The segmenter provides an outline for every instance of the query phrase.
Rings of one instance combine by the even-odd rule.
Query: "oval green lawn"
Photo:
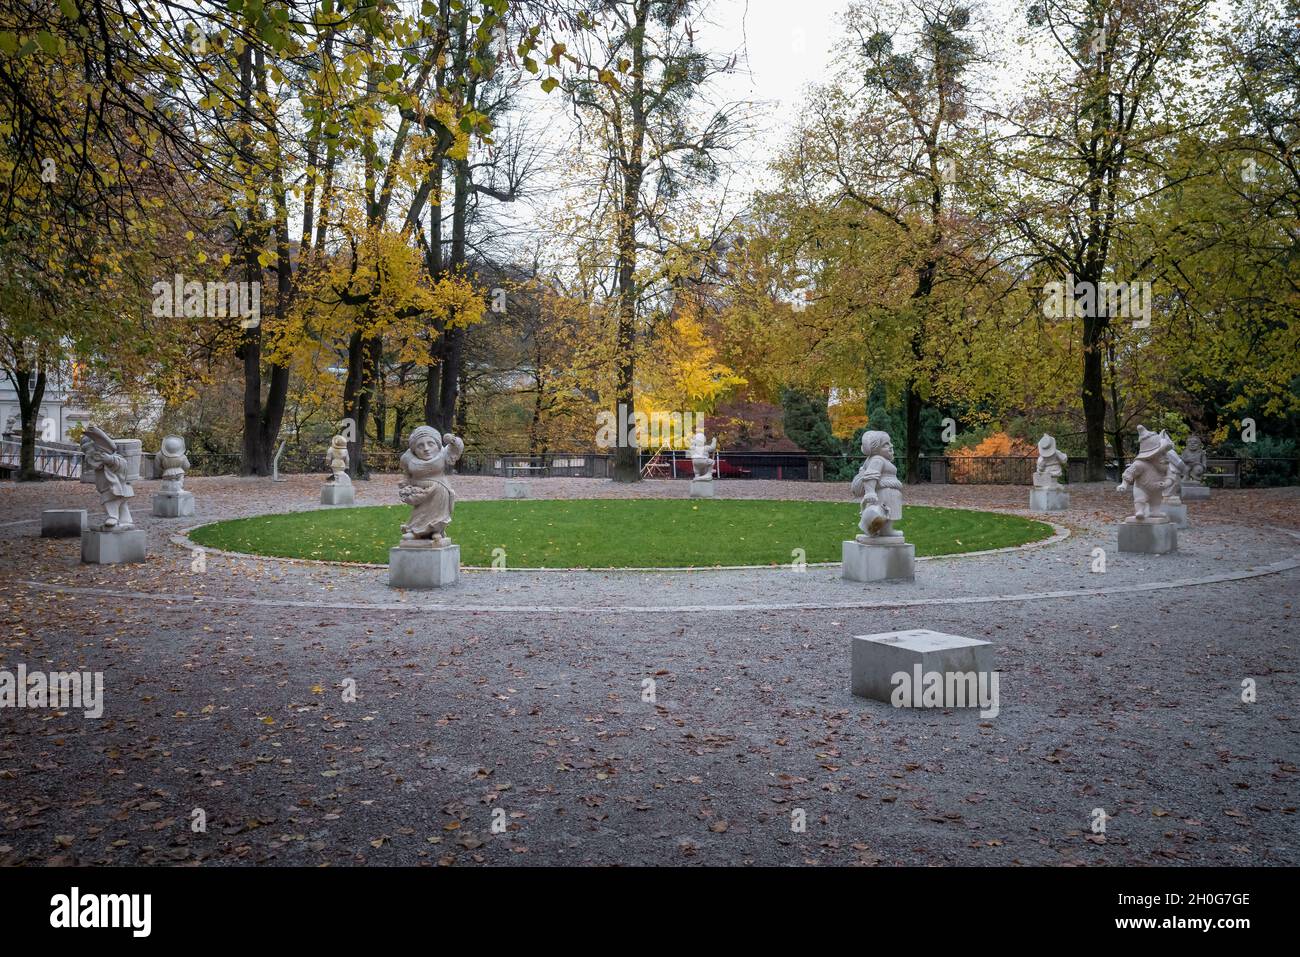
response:
[[[512,568],[684,567],[788,564],[799,557],[810,563],[840,561],[842,541],[855,535],[859,509],[855,503],[746,500],[581,499],[458,502],[449,535],[460,547],[464,565],[491,566],[496,548],[504,549],[505,565]],[[190,536],[194,543],[222,550],[280,557],[387,564],[388,549],[400,541],[400,525],[411,514],[408,506],[396,505],[325,509],[224,521],[197,528]],[[943,555],[1018,545],[1051,537],[1052,526],[1015,516],[978,511],[906,505],[904,519],[897,525],[920,556]]]

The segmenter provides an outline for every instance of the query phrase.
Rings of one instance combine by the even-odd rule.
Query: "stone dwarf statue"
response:
[[[1060,478],[1068,459],[1067,455],[1058,449],[1054,437],[1045,433],[1038,442],[1038,455],[1033,480],[1034,487],[1055,488],[1060,487]]]
[[[1166,522],[1170,520],[1163,510],[1163,496],[1167,486],[1169,466],[1169,454],[1174,445],[1165,433],[1153,433],[1140,424],[1138,428],[1139,448],[1137,456],[1124,472],[1116,491],[1132,491],[1136,511],[1127,521],[1148,522]]]
[[[135,494],[129,478],[129,464],[126,458],[118,453],[117,443],[97,426],[90,426],[85,430],[80,445],[83,456],[83,469],[93,470],[95,485],[105,509],[106,517],[101,527],[105,530],[133,528],[133,522],[129,507],[129,500]]]
[[[1184,466],[1183,480],[1191,484],[1203,484],[1203,479],[1207,466],[1207,455],[1201,439],[1195,434],[1189,436],[1180,458]]]
[[[692,464],[694,473],[693,480],[700,481],[707,481],[713,478],[714,457],[717,447],[717,439],[709,443],[702,431],[696,431],[693,436],[688,451]]]
[[[158,470],[164,491],[179,492],[183,490],[184,474],[191,466],[186,454],[186,446],[183,438],[176,435],[169,435],[164,437],[155,456],[155,465]]]
[[[441,436],[430,426],[424,425],[412,430],[408,440],[408,449],[400,458],[402,473],[398,491],[399,499],[413,508],[410,520],[402,526],[402,545],[427,539],[435,547],[452,544],[443,532],[452,520],[455,496],[447,476],[464,451],[464,441],[450,433]]]
[[[349,467],[349,456],[346,438],[342,435],[336,435],[332,439],[325,456],[326,465],[331,470],[331,474],[326,480],[326,484],[343,485],[350,485],[351,481],[347,471]]]
[[[864,534],[856,536],[856,541],[866,544],[874,540],[891,538],[902,539],[902,534],[894,529],[891,523],[901,520],[903,503],[902,488],[894,461],[894,451],[890,436],[882,431],[867,431],[862,435],[861,448],[866,458],[851,485],[851,493],[861,498],[861,514],[859,527]]]
[[[1161,436],[1169,445],[1169,449],[1166,455],[1168,466],[1168,474],[1163,496],[1164,504],[1173,505],[1182,505],[1181,497],[1182,485],[1187,469],[1186,465],[1176,449],[1166,430],[1162,430]]]

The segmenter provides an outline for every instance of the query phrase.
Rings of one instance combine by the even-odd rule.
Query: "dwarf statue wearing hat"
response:
[[[186,454],[185,439],[176,435],[168,435],[162,440],[159,451],[155,456],[155,465],[161,470],[160,475],[163,490],[169,492],[179,492],[183,490],[183,480],[185,472],[191,466]]]
[[[1162,430],[1161,436],[1169,445],[1169,449],[1166,455],[1168,466],[1168,473],[1164,493],[1164,504],[1175,505],[1182,505],[1181,495],[1182,485],[1186,472],[1186,465],[1176,449],[1166,430]]]
[[[893,459],[894,451],[890,436],[884,431],[868,431],[863,433],[861,441],[862,452],[866,458],[851,485],[851,493],[861,497],[861,514],[859,526],[864,534],[856,536],[857,541],[867,545],[872,539],[888,538],[901,539],[901,533],[893,529],[892,523],[902,519],[902,488]]]
[[[1138,455],[1125,471],[1117,488],[1120,492],[1132,490],[1135,510],[1131,520],[1142,521],[1169,521],[1163,511],[1163,497],[1167,484],[1169,465],[1168,454],[1173,447],[1172,442],[1165,433],[1153,433],[1140,424],[1138,428],[1139,448]]]
[[[1207,455],[1201,439],[1196,435],[1189,435],[1181,459],[1185,467],[1183,475],[1184,479],[1193,484],[1201,484],[1207,467]]]
[[[122,529],[134,527],[127,501],[135,494],[129,479],[129,467],[126,458],[118,453],[116,442],[97,426],[90,426],[85,432],[81,441],[81,450],[83,454],[83,468],[92,470],[95,475],[95,484],[106,512],[106,517],[102,525],[103,529],[118,528]]]
[[[1038,442],[1039,453],[1033,478],[1034,487],[1045,488],[1052,488],[1059,487],[1059,480],[1068,458],[1066,454],[1058,449],[1054,437],[1045,433]]]
[[[464,450],[464,441],[448,432],[441,437],[432,427],[425,425],[412,430],[408,440],[408,449],[401,457],[402,476],[398,490],[400,500],[413,508],[410,521],[402,526],[404,543],[427,538],[438,547],[451,543],[443,533],[452,520],[455,497],[447,475]]]
[[[712,443],[707,442],[703,431],[695,432],[690,444],[688,453],[692,463],[695,480],[707,481],[713,479],[713,457],[716,451],[717,443],[716,437]]]
[[[342,435],[336,435],[332,439],[325,458],[327,467],[331,470],[331,475],[326,480],[326,484],[345,485],[351,484],[347,471],[349,466],[349,455],[347,447],[347,439]]]

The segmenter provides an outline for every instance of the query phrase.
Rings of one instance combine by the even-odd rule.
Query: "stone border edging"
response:
[[[122,592],[109,589],[22,581],[23,585],[41,591],[147,601],[248,605],[260,607],[315,608],[369,611],[454,611],[477,613],[534,614],[657,614],[665,611],[703,613],[774,611],[860,610],[1027,602],[1140,593],[1252,579],[1300,568],[1300,554],[1262,566],[1253,566],[1242,571],[1196,578],[1089,589],[943,598],[836,602],[756,603],[732,605],[641,606],[631,605],[578,606],[560,605],[499,606],[471,605],[453,601],[429,603],[395,602],[359,603],[135,592]],[[1299,541],[1300,533],[1285,529],[1272,528]]]

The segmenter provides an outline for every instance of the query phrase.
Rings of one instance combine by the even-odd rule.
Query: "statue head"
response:
[[[1045,458],[1051,458],[1057,454],[1057,447],[1055,438],[1049,434],[1044,434],[1040,439],[1037,444],[1039,456]]]
[[[184,454],[185,450],[185,442],[182,437],[175,435],[169,435],[164,437],[161,443],[161,450],[165,455],[176,457]]]
[[[1203,446],[1202,440],[1200,439],[1198,435],[1192,434],[1188,438],[1186,443],[1185,450],[1191,452],[1197,452],[1201,450]]]
[[[1139,449],[1136,458],[1143,461],[1152,461],[1163,460],[1168,452],[1173,446],[1172,442],[1165,433],[1158,433],[1150,431],[1140,424],[1138,430]]]
[[[891,461],[893,460],[894,451],[889,434],[883,431],[874,431],[870,430],[863,433],[861,440],[861,448],[863,455],[868,456],[879,455]]]
[[[336,435],[331,439],[331,447],[335,449],[346,449],[347,445],[347,439],[342,434]]]
[[[430,460],[442,449],[442,441],[436,430],[429,426],[423,425],[412,430],[408,439],[408,447],[412,454],[423,460]]]

